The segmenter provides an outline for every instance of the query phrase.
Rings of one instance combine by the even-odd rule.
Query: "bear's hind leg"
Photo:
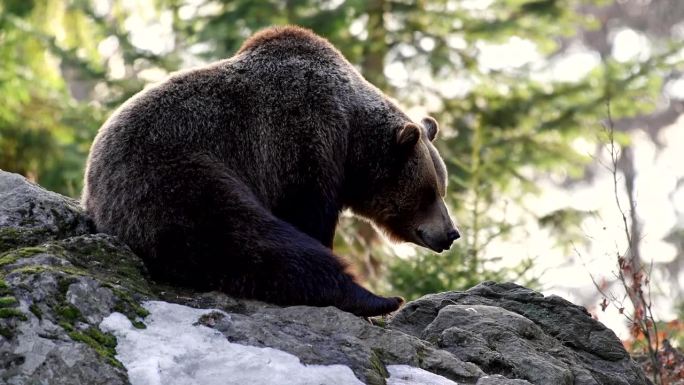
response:
[[[207,159],[188,167],[175,168],[177,170],[195,170],[193,175],[175,175],[176,178],[186,178],[193,183],[192,193],[183,196],[189,209],[183,216],[196,224],[185,233],[194,244],[183,251],[191,254],[194,266],[207,266],[200,272],[216,288],[232,295],[256,299],[283,305],[334,306],[361,316],[372,316],[390,313],[398,309],[403,302],[402,298],[388,298],[377,296],[356,283],[351,275],[346,272],[344,264],[318,241],[276,217],[261,205],[246,185],[226,171],[223,165]]]

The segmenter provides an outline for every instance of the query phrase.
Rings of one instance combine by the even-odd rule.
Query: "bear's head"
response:
[[[387,156],[386,172],[375,176],[371,191],[355,211],[368,218],[385,231],[392,239],[409,242],[440,252],[449,249],[451,245],[460,235],[449,215],[444,200],[447,182],[446,166],[432,143],[438,135],[438,124],[433,118],[427,117],[422,120],[420,126],[412,122],[404,123],[402,127],[395,128],[396,134],[390,152]]]

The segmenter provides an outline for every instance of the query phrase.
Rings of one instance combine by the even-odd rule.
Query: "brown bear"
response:
[[[100,231],[118,236],[142,257],[153,279],[202,290],[220,290],[235,296],[257,299],[283,305],[335,306],[358,315],[371,316],[393,312],[402,304],[402,298],[382,298],[361,287],[331,250],[338,215],[346,208],[372,221],[395,239],[412,242],[439,252],[448,248],[459,235],[445,207],[446,168],[432,143],[439,128],[431,117],[416,125],[379,90],[367,82],[330,42],[300,27],[274,27],[258,33],[246,41],[234,57],[203,67],[177,73],[162,83],[144,90],[122,105],[101,128],[90,150],[82,201]]]

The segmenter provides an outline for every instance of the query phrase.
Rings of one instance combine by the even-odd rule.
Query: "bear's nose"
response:
[[[446,234],[449,245],[454,241],[460,238],[460,233],[455,229],[451,229]]]

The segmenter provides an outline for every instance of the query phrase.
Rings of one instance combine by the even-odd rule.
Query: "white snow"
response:
[[[340,365],[305,365],[294,355],[273,348],[262,348],[231,343],[219,332],[201,325],[193,325],[203,315],[218,310],[200,309],[158,301],[150,301],[142,304],[151,314],[145,319],[146,329],[136,329],[124,314],[113,313],[101,322],[100,328],[104,331],[113,333],[117,338],[117,358],[126,367],[132,385],[235,385],[250,384],[257,385],[278,384],[307,385],[331,384],[346,385],[363,385],[348,366]],[[393,365],[386,367],[391,375],[387,385],[453,385],[457,383],[420,369],[402,365]]]
[[[443,377],[421,369],[405,365],[390,365],[386,367],[391,376],[386,383],[389,385],[457,385],[457,383]]]

